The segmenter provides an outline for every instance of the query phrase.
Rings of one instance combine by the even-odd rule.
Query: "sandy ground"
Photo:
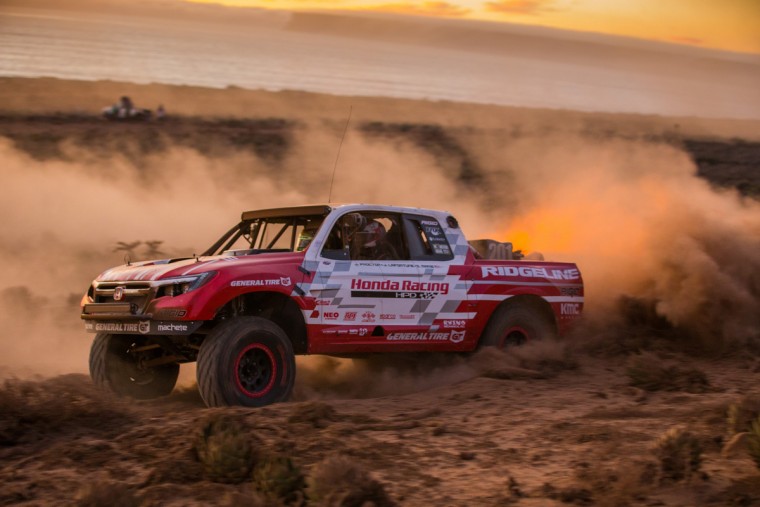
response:
[[[198,435],[211,416],[242,420],[243,436],[262,452],[288,457],[313,482],[327,458],[344,455],[381,484],[389,500],[374,496],[376,504],[473,506],[486,505],[715,506],[760,504],[760,473],[742,447],[725,457],[728,406],[758,392],[757,251],[755,247],[760,164],[756,123],[746,122],[588,114],[438,103],[180,87],[3,78],[0,82],[0,152],[9,190],[4,195],[17,214],[4,224],[0,256],[8,268],[0,292],[0,321],[5,352],[0,371],[5,378],[28,373],[29,358],[38,360],[40,378],[6,381],[0,391],[0,505],[111,505],[117,496],[124,505],[265,505],[250,481],[231,485],[212,480],[197,458]],[[201,234],[212,224],[190,219],[203,215],[232,216],[253,199],[223,187],[226,200],[188,205],[180,179],[215,188],[199,167],[223,181],[232,162],[240,163],[233,175],[269,182],[255,196],[290,186],[299,191],[285,199],[308,198],[313,181],[301,155],[312,145],[329,144],[329,169],[335,157],[333,133],[341,133],[349,106],[353,106],[352,128],[370,154],[353,155],[373,172],[414,155],[417,171],[442,194],[453,188],[456,206],[471,205],[487,216],[488,209],[503,210],[510,199],[504,188],[518,184],[525,170],[542,185],[568,185],[559,174],[519,165],[520,152],[505,155],[514,174],[497,180],[493,162],[504,139],[519,147],[571,134],[571,146],[622,146],[623,159],[638,157],[630,146],[651,151],[664,160],[644,178],[661,173],[648,209],[666,208],[652,219],[669,233],[668,217],[689,234],[696,261],[682,254],[676,241],[663,249],[662,264],[648,264],[643,249],[618,261],[631,273],[639,263],[659,277],[641,280],[640,300],[625,312],[589,306],[590,321],[562,344],[539,344],[506,354],[489,352],[405,371],[316,358],[302,358],[293,401],[257,410],[204,408],[190,381],[166,399],[140,403],[117,400],[95,390],[84,372],[89,337],[78,331],[77,295],[99,269],[118,262],[124,252],[112,248],[114,240],[144,239],[155,231],[182,247],[189,221]],[[671,479],[655,451],[662,435],[673,428],[689,430],[701,447],[701,466],[686,480]],[[171,114],[165,122],[113,123],[98,117],[98,110],[125,93],[147,108],[163,103]],[[647,349],[646,361],[688,382],[659,381],[645,389],[637,387],[628,367]],[[616,201],[647,188],[625,173],[620,183],[600,179]],[[591,301],[602,302],[604,276],[588,260],[583,266]],[[675,277],[670,250],[697,277]],[[675,195],[688,192],[702,215],[668,194],[672,182]],[[621,239],[609,233],[592,252],[615,253],[607,246]],[[681,286],[711,294],[691,304]],[[109,236],[110,229],[121,227],[135,236]],[[161,173],[163,166],[179,167],[183,172]],[[671,163],[689,170],[668,173]],[[577,173],[593,181],[600,173]],[[614,324],[597,317],[615,315]],[[590,162],[610,155],[602,150]],[[725,189],[715,191],[703,179]]]
[[[86,495],[90,484],[127,484],[144,505],[241,504],[234,498],[253,498],[250,485],[224,485],[205,479],[192,447],[205,419],[216,413],[241,415],[259,449],[288,456],[307,474],[324,458],[343,454],[382,482],[390,498],[402,505],[630,505],[709,506],[751,505],[760,500],[760,479],[755,466],[745,453],[726,458],[719,454],[725,439],[727,406],[755,388],[756,373],[748,362],[724,361],[718,363],[679,358],[675,362],[702,369],[710,381],[705,393],[647,392],[631,387],[621,360],[578,357],[535,370],[511,368],[483,369],[479,359],[438,371],[440,385],[405,395],[344,399],[336,385],[308,395],[321,401],[295,401],[253,411],[240,409],[206,410],[193,391],[178,392],[167,399],[149,403],[129,404],[108,399],[94,391],[85,375],[72,375],[23,384],[7,384],[0,395],[3,410],[0,476],[4,485],[0,501],[5,505],[67,504]],[[690,428],[703,446],[701,471],[685,483],[663,480],[654,452],[659,436],[672,427]],[[463,367],[471,371],[471,378],[450,384],[445,372],[461,377]],[[364,373],[355,381],[377,382]]]

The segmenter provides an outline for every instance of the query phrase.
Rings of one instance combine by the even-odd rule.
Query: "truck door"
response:
[[[464,247],[457,243],[462,234],[457,229],[447,236],[447,229],[434,217],[418,215],[404,215],[404,228],[409,256],[408,264],[416,268],[416,278],[405,278],[402,282],[402,297],[393,301],[398,305],[397,312],[404,316],[413,316],[411,320],[401,319],[393,334],[388,334],[388,342],[401,343],[418,342],[421,350],[439,349],[444,350],[465,350],[471,348],[467,344],[467,330],[474,315],[468,311],[467,298],[468,284],[461,276],[466,270],[462,264],[464,256],[460,251],[458,256],[455,249]]]
[[[317,353],[346,353],[379,351],[385,342],[384,326],[396,318],[386,312],[387,300],[395,296],[398,283],[387,276],[389,263],[397,263],[400,257],[406,256],[405,249],[393,245],[395,237],[401,238],[401,218],[399,214],[379,211],[348,212],[338,218],[320,250],[315,274],[309,288],[309,296],[315,298],[316,308],[307,318],[311,327],[316,327],[317,333],[310,333],[311,351]]]

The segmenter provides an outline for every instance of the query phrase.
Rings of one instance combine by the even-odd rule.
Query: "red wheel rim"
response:
[[[246,346],[238,356],[233,370],[237,387],[242,392],[247,396],[253,398],[258,398],[264,396],[271,390],[274,385],[277,372],[277,365],[272,351],[268,347],[257,343]]]

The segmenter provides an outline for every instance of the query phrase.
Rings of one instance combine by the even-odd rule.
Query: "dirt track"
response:
[[[124,505],[255,505],[261,500],[249,481],[230,485],[209,480],[193,448],[205,421],[211,416],[240,417],[256,447],[289,458],[311,479],[327,457],[341,454],[380,481],[390,500],[401,505],[482,505],[719,506],[760,504],[760,475],[745,450],[724,458],[728,406],[757,391],[759,261],[754,241],[759,235],[756,200],[710,189],[692,173],[754,197],[760,188],[760,146],[755,138],[740,139],[746,124],[612,116],[358,98],[360,106],[341,165],[344,187],[381,199],[398,197],[400,177],[411,181],[402,198],[454,204],[473,225],[526,212],[540,224],[531,237],[578,261],[587,280],[590,323],[562,346],[540,345],[503,356],[481,355],[413,373],[367,369],[323,359],[301,359],[294,401],[258,410],[205,409],[188,381],[167,399],[144,403],[114,400],[94,390],[85,372],[89,339],[78,320],[77,300],[96,272],[123,259],[115,241],[166,239],[161,249],[181,248],[233,220],[244,206],[273,206],[303,198],[318,199],[332,167],[348,98],[258,92],[94,83],[4,80],[0,93],[6,107],[0,113],[0,157],[8,174],[3,210],[15,219],[3,224],[0,258],[9,279],[0,286],[1,376],[28,375],[31,363],[45,379],[6,382],[0,392],[0,505],[104,505],[119,497]],[[140,102],[170,103],[171,118],[162,123],[112,123],[72,106],[82,95],[105,101],[125,88]],[[670,428],[688,428],[702,447],[702,466],[687,480],[669,480],[654,451],[659,438]],[[627,368],[643,349],[650,364],[670,363],[686,382],[657,382],[652,393],[633,386]],[[604,307],[620,296],[626,275],[637,274],[627,309]],[[389,170],[385,193],[373,194],[379,173]],[[564,166],[564,160],[586,149],[590,154]],[[569,227],[576,240],[562,243]],[[81,372],[53,377],[50,372]],[[241,118],[240,109],[257,111]]]
[[[249,485],[226,485],[205,480],[202,468],[194,456],[193,444],[205,418],[220,413],[241,415],[261,448],[289,457],[306,473],[328,455],[345,455],[380,479],[392,500],[405,505],[711,505],[747,505],[760,500],[760,479],[751,460],[744,454],[729,459],[721,457],[727,406],[754,388],[755,373],[748,362],[711,363],[687,361],[706,372],[710,387],[704,393],[646,392],[629,386],[623,362],[580,356],[580,360],[540,361],[529,358],[504,362],[540,368],[529,371],[503,365],[493,370],[494,358],[474,358],[471,362],[448,367],[453,375],[461,375],[462,367],[471,369],[471,379],[449,384],[445,381],[446,371],[438,371],[441,386],[401,396],[342,399],[340,392],[321,391],[322,401],[296,401],[253,411],[238,409],[204,409],[193,391],[183,390],[164,400],[133,405],[107,399],[93,389],[85,376],[71,375],[38,382],[7,384],[0,394],[0,430],[3,491],[0,504],[67,504],[95,481],[114,489],[124,482],[143,505],[180,505],[230,502],[237,505],[234,495],[252,496]],[[701,473],[686,483],[662,482],[653,450],[658,438],[670,427],[688,427],[700,440],[704,449]],[[366,373],[354,380],[372,382]],[[533,353],[548,359],[546,351]]]

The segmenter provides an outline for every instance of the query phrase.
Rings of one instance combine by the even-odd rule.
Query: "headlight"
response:
[[[156,297],[175,297],[192,291],[200,287],[209,281],[217,273],[213,271],[209,271],[198,275],[169,278],[152,282],[152,286],[157,287]]]

